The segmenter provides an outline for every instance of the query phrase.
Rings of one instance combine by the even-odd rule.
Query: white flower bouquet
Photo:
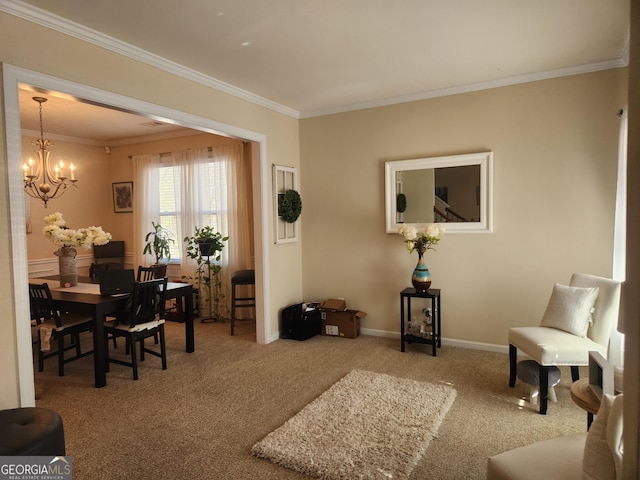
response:
[[[421,257],[427,249],[433,249],[433,246],[438,244],[441,236],[445,231],[444,227],[440,224],[429,224],[424,230],[420,232],[412,225],[405,224],[400,226],[398,231],[400,235],[402,235],[407,248],[410,253],[417,251]]]
[[[110,233],[106,232],[99,226],[93,226],[77,229],[70,229],[66,227],[66,223],[60,211],[44,217],[46,225],[43,230],[44,235],[54,244],[63,247],[80,247],[88,250],[94,245],[106,245],[112,238]]]

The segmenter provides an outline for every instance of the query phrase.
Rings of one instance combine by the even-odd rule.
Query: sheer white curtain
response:
[[[616,198],[614,230],[613,271],[613,279],[623,281],[626,279],[626,241],[627,187],[627,154],[628,120],[627,107],[625,106],[620,115],[618,159],[618,168]],[[624,335],[615,329],[610,339],[609,352],[609,361],[614,365],[622,365],[624,357]],[[621,332],[624,328],[621,324]],[[621,314],[620,318],[624,318]]]
[[[252,191],[250,158],[245,158],[242,143],[232,144],[213,148],[213,159],[216,164],[225,165],[227,180],[226,199],[219,199],[226,204],[226,230],[229,237],[228,259],[229,271],[233,272],[237,270],[253,268],[252,259],[252,237],[251,233],[252,213]],[[221,195],[224,190],[220,189]]]
[[[624,281],[625,277],[626,259],[626,212],[627,190],[627,134],[628,127],[627,108],[621,111],[620,118],[618,160],[617,189],[616,198],[614,234],[613,271],[613,278],[617,280]]]
[[[152,229],[151,221],[158,222],[160,217],[159,169],[160,165],[160,154],[137,155],[132,157],[134,174],[133,197],[133,256],[134,270],[139,266],[151,265],[156,260],[151,256],[143,256],[143,252],[146,234]]]
[[[196,227],[201,228],[210,224],[210,212],[214,204],[215,196],[219,196],[218,189],[223,188],[226,192],[226,185],[221,185],[219,179],[212,187],[210,172],[210,154],[208,149],[191,149],[173,154],[174,165],[178,167],[178,173],[175,187],[177,210],[179,214],[179,227],[183,236],[193,236]],[[195,262],[186,256],[186,245],[182,244],[181,248],[182,266],[182,274],[192,276],[196,266]],[[222,213],[223,205],[215,204],[219,207],[216,222],[216,228],[223,236],[227,236],[226,221]],[[223,281],[226,268],[228,253],[226,247],[221,257],[223,269]]]
[[[230,287],[231,273],[239,269],[252,268],[252,241],[251,237],[252,201],[250,159],[244,159],[243,145],[239,142],[210,149],[192,149],[172,153],[170,157],[157,155],[142,155],[134,157],[134,177],[138,188],[134,188],[135,205],[140,205],[134,209],[134,238],[138,239],[138,250],[134,249],[134,256],[138,264],[142,264],[142,251],[144,244],[144,237],[151,227],[151,221],[160,221],[160,167],[172,165],[174,169],[176,210],[178,217],[176,240],[181,250],[181,275],[193,276],[196,266],[195,262],[186,256],[185,246],[182,241],[183,237],[193,235],[196,227],[214,226],[223,236],[229,237],[221,256],[221,279],[224,286]]]

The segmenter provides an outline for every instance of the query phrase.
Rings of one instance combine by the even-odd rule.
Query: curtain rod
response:
[[[171,156],[172,154],[172,152],[162,152],[158,154],[161,157]],[[208,152],[212,152],[213,151],[213,147],[211,146],[207,147],[206,147]],[[128,158],[129,159],[131,160],[133,157],[133,155],[129,155]],[[186,149],[189,150],[191,149]]]

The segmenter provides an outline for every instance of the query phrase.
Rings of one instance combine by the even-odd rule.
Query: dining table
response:
[[[101,295],[99,285],[95,279],[88,277],[78,277],[78,285],[70,287],[64,287],[60,285],[59,276],[49,276],[40,278],[30,278],[28,283],[48,283],[53,301],[60,310],[79,312],[91,315],[94,321],[93,335],[95,388],[100,388],[106,386],[107,357],[104,327],[105,318],[121,310],[127,300],[127,295]],[[193,303],[193,287],[190,283],[174,282],[168,282],[165,294],[165,300],[175,299],[182,302],[184,315],[185,335],[185,349],[187,353],[193,353],[195,349]]]

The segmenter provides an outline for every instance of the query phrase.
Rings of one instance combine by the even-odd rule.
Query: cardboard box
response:
[[[337,336],[347,338],[356,338],[360,332],[360,320],[366,316],[366,313],[356,310],[328,311],[323,309],[321,312],[321,334],[328,336]]]
[[[342,311],[346,310],[346,303],[344,299],[329,299],[321,302],[320,307],[322,310],[335,311]]]

